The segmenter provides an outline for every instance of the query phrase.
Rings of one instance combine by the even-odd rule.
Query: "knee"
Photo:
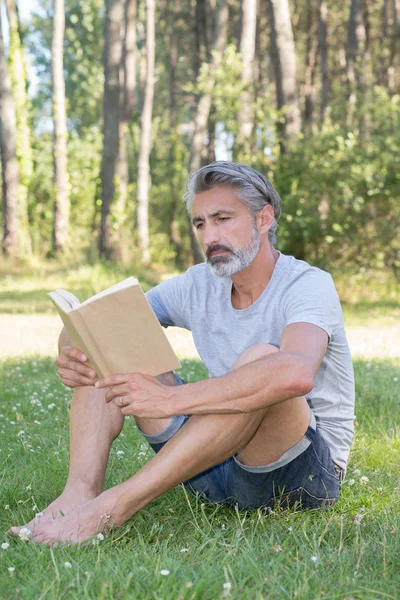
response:
[[[258,344],[248,348],[236,359],[231,368],[232,371],[244,365],[274,353],[279,352],[279,348],[271,344]]]

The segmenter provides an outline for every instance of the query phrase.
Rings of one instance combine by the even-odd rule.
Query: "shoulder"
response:
[[[282,278],[288,291],[293,288],[296,289],[306,288],[313,289],[327,289],[333,291],[335,291],[334,283],[331,275],[327,272],[317,267],[313,266],[302,260],[297,259],[292,256],[288,256],[281,254],[279,260],[280,262],[282,258]]]

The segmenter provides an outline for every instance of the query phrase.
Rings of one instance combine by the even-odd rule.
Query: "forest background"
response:
[[[283,199],[283,215],[278,235],[278,248],[329,269],[385,269],[400,278],[400,152],[400,0],[352,0],[341,4],[328,0],[178,0],[172,4],[162,0],[38,0],[28,20],[20,21],[17,0],[1,0],[0,95],[3,254],[16,257],[66,257],[67,261],[106,259],[181,269],[203,259],[181,201],[187,173],[217,158],[245,162],[267,174]]]
[[[0,598],[61,600],[86,598],[245,599],[289,598],[343,600],[399,599],[400,477],[400,346],[400,127],[400,0],[174,0],[0,0],[0,114],[2,255],[0,267]],[[75,548],[41,548],[6,535],[10,525],[26,523],[61,492],[67,475],[69,450],[68,421],[71,391],[62,386],[53,363],[61,323],[44,292],[65,286],[82,300],[129,275],[136,275],[145,289],[202,259],[182,202],[187,173],[216,158],[239,160],[257,168],[270,178],[284,201],[277,248],[334,272],[342,305],[355,371],[357,401],[354,445],[340,500],[331,511],[234,511],[222,506],[205,505],[200,498],[189,498],[180,487],[163,495],[101,543]],[[129,419],[112,447],[105,488],[123,481],[148,460],[152,454]],[[188,331],[169,327],[166,333],[182,361],[181,375],[188,383],[207,376]]]

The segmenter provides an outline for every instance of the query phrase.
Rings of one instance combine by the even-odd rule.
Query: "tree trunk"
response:
[[[54,138],[54,172],[55,194],[53,230],[53,250],[57,253],[61,253],[65,250],[68,240],[69,202],[69,188],[67,168],[67,133],[65,103],[65,85],[63,71],[63,48],[65,24],[64,0],[54,0],[53,7],[52,66],[53,106]]]
[[[28,195],[33,173],[33,159],[31,143],[31,135],[29,121],[29,102],[27,94],[27,79],[24,55],[20,33],[20,24],[16,0],[5,0],[10,29],[9,60],[10,73],[14,102],[17,127],[16,148],[19,171],[18,199],[20,220],[19,227],[19,241],[20,249],[29,255],[33,254],[28,218]]]
[[[306,27],[307,31],[306,56],[304,89],[303,132],[307,132],[312,125],[314,113],[314,100],[315,90],[314,86],[315,80],[315,72],[317,56],[318,44],[316,10],[315,2],[310,0],[309,1],[307,7],[307,23]]]
[[[280,148],[285,151],[286,142],[289,143],[296,138],[300,131],[301,121],[296,86],[296,56],[288,0],[268,0],[271,35],[271,49],[273,62],[275,70],[276,86],[277,106],[279,110],[283,110],[284,118],[284,122],[281,128],[283,139],[283,143]]]
[[[182,242],[180,234],[178,216],[181,203],[181,197],[178,183],[179,175],[181,171],[178,154],[179,138],[177,127],[176,86],[176,73],[178,58],[178,39],[176,22],[180,11],[180,1],[178,0],[175,4],[169,24],[169,29],[170,33],[169,40],[169,114],[170,136],[169,159],[172,172],[169,178],[172,211],[170,227],[170,241],[174,248],[176,255],[176,261],[179,266],[182,266]]]
[[[241,11],[241,23],[240,50],[242,57],[243,65],[242,76],[243,90],[240,97],[240,108],[238,118],[238,146],[242,151],[246,159],[250,158],[253,145],[252,142],[252,137],[254,122],[254,74],[253,70],[255,55],[257,8],[257,0],[242,0]]]
[[[348,89],[347,94],[348,105],[347,120],[348,128],[353,125],[357,99],[357,83],[359,79],[360,73],[366,65],[360,65],[360,57],[364,50],[366,42],[366,31],[363,16],[364,0],[351,0],[350,13],[348,24],[347,51],[346,60],[347,84]]]
[[[208,121],[212,102],[211,93],[215,80],[215,73],[221,62],[224,47],[226,41],[228,17],[229,16],[227,0],[218,0],[216,10],[215,26],[213,40],[213,55],[211,60],[208,81],[208,91],[204,93],[198,101],[196,113],[194,119],[194,129],[191,142],[189,165],[189,173],[197,170],[201,165],[201,158],[203,154],[206,142],[206,136],[208,128]],[[193,260],[195,264],[203,262],[204,256],[189,217],[189,230]]]
[[[321,87],[320,116],[320,125],[324,122],[326,115],[326,111],[328,103],[328,88],[329,84],[328,73],[328,56],[327,33],[327,20],[328,12],[326,0],[319,0],[319,11],[318,34],[318,39],[320,59]]]
[[[138,244],[141,252],[141,256],[143,264],[150,264],[148,218],[149,204],[150,170],[149,160],[151,144],[152,122],[152,115],[154,91],[155,35],[155,0],[146,0],[146,41],[147,61],[146,78],[143,107],[141,118],[141,132],[138,165],[137,200],[137,218]]]
[[[398,55],[400,43],[400,0],[392,0],[392,9],[393,19],[390,50],[390,61],[388,69],[388,86],[391,91],[395,93],[400,85],[400,76],[399,57]]]
[[[122,51],[122,34],[123,12],[122,0],[106,0],[105,32],[104,68],[105,76],[103,110],[103,144],[101,174],[102,198],[100,234],[99,241],[99,251],[102,256],[110,258],[113,252],[113,244],[111,236],[111,207],[115,193],[115,181],[118,170],[120,105],[120,71]]]
[[[18,211],[18,190],[19,180],[18,163],[16,151],[16,118],[10,79],[2,34],[1,1],[0,4],[0,144],[2,175],[3,232],[2,251],[5,255],[16,256],[18,252],[18,230],[19,226]]]
[[[133,113],[135,107],[136,79],[136,29],[137,7],[136,0],[124,0],[124,29],[121,66],[120,73],[120,113],[119,136],[119,155],[117,167],[117,178],[118,186],[117,200],[114,208],[112,212],[116,223],[116,232],[118,232],[123,224],[125,219],[128,196],[129,174],[129,124],[132,119]]]

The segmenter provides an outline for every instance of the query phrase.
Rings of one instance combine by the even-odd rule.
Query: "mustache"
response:
[[[206,256],[208,260],[214,252],[219,251],[226,251],[231,253],[234,254],[232,248],[219,244],[216,245],[208,247],[206,251]]]

